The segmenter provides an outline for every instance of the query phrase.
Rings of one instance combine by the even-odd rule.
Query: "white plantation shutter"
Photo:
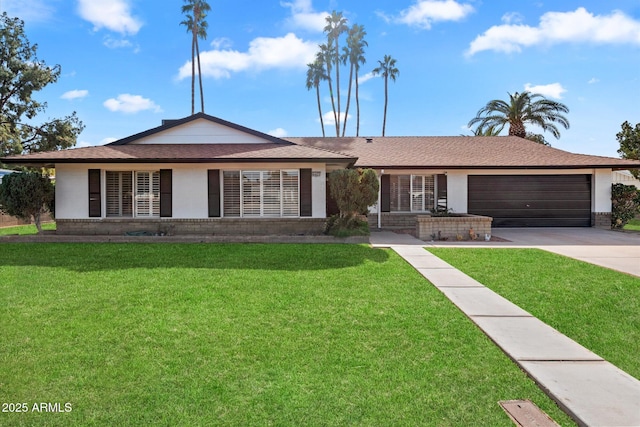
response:
[[[158,172],[136,172],[136,193],[135,198],[136,216],[141,217],[152,217],[159,216],[159,186],[160,181]]]
[[[128,171],[122,172],[106,171],[105,175],[106,179],[106,215],[109,217],[131,217],[133,214],[133,205],[132,201],[133,185],[132,172]]]
[[[257,217],[261,216],[261,171],[242,171],[242,192],[243,212],[243,216],[248,217]]]
[[[240,175],[240,171],[223,171],[223,215],[226,217],[241,217],[241,194]]]
[[[419,176],[413,175],[411,179],[412,183],[411,194],[411,211],[424,211],[424,200],[425,202],[424,193],[424,176]]]
[[[299,216],[299,170],[281,170],[282,178],[282,216],[287,217],[295,217]]]
[[[280,191],[280,171],[262,171],[262,209],[261,216],[268,217],[279,217],[281,214]]]

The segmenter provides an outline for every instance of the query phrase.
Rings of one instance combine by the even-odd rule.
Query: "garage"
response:
[[[468,175],[468,213],[493,217],[493,227],[591,227],[591,175],[582,174],[578,175]]]

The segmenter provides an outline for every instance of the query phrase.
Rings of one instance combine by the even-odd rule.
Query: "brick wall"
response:
[[[426,215],[417,215],[416,233],[418,238],[425,241],[444,239],[451,241],[462,240],[471,240],[470,230],[472,229],[476,236],[477,240],[484,240],[486,235],[491,235],[492,217],[469,215],[462,216],[434,217]]]
[[[77,220],[61,219],[57,220],[57,234],[66,235],[123,235],[129,232],[144,232],[161,235],[293,235],[318,235],[323,234],[326,219],[304,218],[287,219],[277,218],[270,219],[264,218],[257,219],[235,218],[193,219],[172,219],[168,218],[146,219],[111,219],[87,219]]]
[[[397,213],[383,212],[381,215],[381,228],[385,229],[400,229],[415,228],[416,224],[416,213]],[[378,229],[378,213],[368,214],[368,221],[370,229]]]
[[[612,214],[609,212],[592,212],[592,227],[603,229],[611,229]]]

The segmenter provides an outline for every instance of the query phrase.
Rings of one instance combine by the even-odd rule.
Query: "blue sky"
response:
[[[640,122],[640,2],[636,0],[489,1],[463,0],[330,0],[209,0],[212,10],[208,17],[208,39],[201,42],[206,113],[276,136],[321,136],[314,91],[305,89],[306,64],[312,60],[323,37],[324,17],[333,10],[342,11],[350,23],[363,25],[367,33],[367,61],[360,72],[361,135],[380,136],[384,103],[383,80],[369,74],[386,53],[396,58],[400,73],[396,83],[390,83],[386,135],[450,135],[471,134],[465,125],[489,99],[508,99],[508,94],[528,89],[567,104],[571,126],[557,141],[551,134],[544,134],[554,147],[573,152],[618,157],[616,135],[625,119],[633,124]],[[63,116],[75,111],[87,127],[79,138],[79,146],[98,145],[160,125],[162,119],[184,118],[190,114],[190,37],[180,24],[182,0],[0,0],[0,10],[25,20],[28,39],[39,46],[38,58],[62,67],[61,78],[36,96],[49,104],[43,119]],[[326,114],[331,108],[328,91],[324,86],[322,108]],[[347,135],[355,134],[355,110],[352,106]],[[344,95],[348,84],[346,69],[341,76],[341,89]]]

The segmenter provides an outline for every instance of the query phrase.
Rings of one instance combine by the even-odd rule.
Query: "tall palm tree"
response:
[[[322,132],[323,137],[325,137],[325,132],[321,106],[320,95],[320,82],[327,79],[329,77],[326,74],[324,65],[322,62],[322,56],[318,55],[315,61],[312,63],[307,64],[308,69],[307,72],[306,86],[308,90],[315,88],[316,90],[318,111],[319,115]]]
[[[336,136],[339,136],[340,124],[341,103],[340,98],[340,54],[339,39],[340,35],[348,31],[347,21],[342,12],[336,12],[335,10],[325,18],[327,24],[324,28],[324,31],[327,35],[328,41],[328,45],[333,48],[333,62],[336,74],[336,84],[337,112],[333,111],[336,118]]]
[[[344,54],[342,59],[344,63],[349,62],[350,67],[350,71],[348,92],[344,123],[343,124],[342,134],[343,138],[345,135],[351,98],[352,84],[355,73],[356,93],[357,121],[356,136],[359,136],[359,129],[360,115],[358,91],[358,75],[360,64],[364,64],[366,60],[364,56],[364,47],[369,45],[364,39],[366,32],[362,25],[354,24],[349,31],[347,39],[347,47],[343,48]]]
[[[492,100],[479,110],[475,117],[469,122],[468,126],[478,125],[479,128],[495,127],[509,125],[509,135],[527,138],[527,132],[525,124],[532,124],[552,133],[555,138],[560,138],[560,133],[556,123],[568,129],[570,125],[568,119],[562,114],[570,112],[568,107],[561,103],[546,99],[543,95],[535,94],[526,91],[521,93],[509,94],[509,101],[497,100]]]
[[[192,91],[191,114],[195,114],[195,62],[197,58],[201,106],[201,112],[204,112],[204,103],[202,79],[200,56],[198,38],[206,39],[208,24],[205,19],[208,13],[211,9],[206,0],[184,0],[185,3],[182,7],[182,13],[186,15],[186,19],[179,24],[186,26],[188,32],[192,34],[192,82],[191,87]]]
[[[338,136],[338,118],[336,110],[334,93],[333,92],[332,77],[331,75],[333,67],[333,62],[335,55],[335,47],[331,44],[319,44],[320,51],[316,54],[316,61],[323,64],[325,72],[327,79],[328,85],[332,107],[333,115],[336,128],[336,136]]]
[[[385,55],[382,61],[378,60],[379,66],[372,70],[372,75],[381,75],[384,79],[385,100],[384,105],[383,125],[382,130],[382,136],[385,137],[386,122],[388,99],[388,83],[389,77],[395,82],[399,74],[399,70],[396,66],[396,60],[389,55]]]

